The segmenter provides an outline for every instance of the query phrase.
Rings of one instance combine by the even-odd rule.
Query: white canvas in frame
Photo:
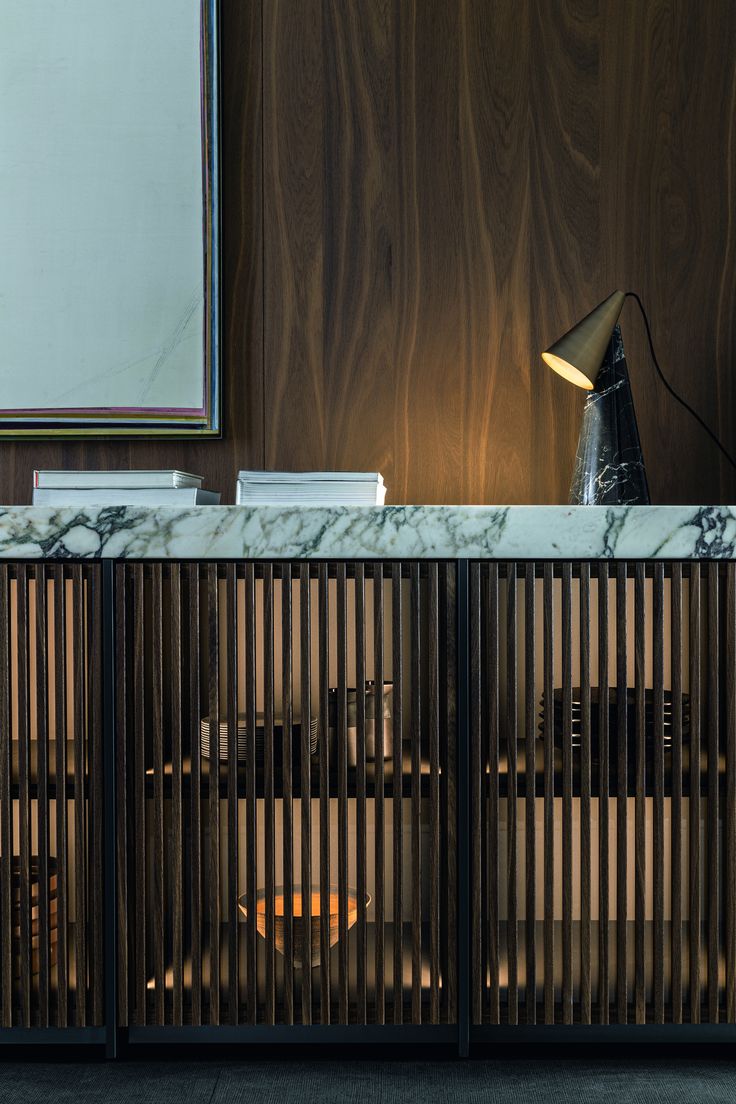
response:
[[[203,146],[201,11],[199,0],[27,0],[0,5],[0,421],[5,429],[24,424],[53,428],[97,424],[98,431],[207,429],[210,381],[205,362],[207,247]]]

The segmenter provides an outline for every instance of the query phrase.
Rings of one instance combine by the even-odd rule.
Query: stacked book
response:
[[[95,471],[43,471],[35,470],[33,485],[33,506],[125,506],[130,505],[165,506],[219,505],[220,493],[201,489],[202,477],[175,470],[145,471],[141,470]]]
[[[244,505],[276,505],[293,506],[312,505],[319,506],[348,505],[383,506],[385,501],[386,490],[381,473],[335,472],[291,472],[241,471],[238,475],[236,491],[236,503]]]

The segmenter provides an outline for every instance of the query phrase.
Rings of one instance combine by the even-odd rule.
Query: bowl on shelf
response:
[[[292,887],[294,948],[293,953],[294,966],[303,967],[308,960],[312,967],[319,967],[322,923],[320,889],[319,885],[311,886],[311,939],[309,949],[305,948],[305,926],[303,920],[304,895],[300,884]],[[283,885],[274,889],[274,946],[279,953],[289,958],[286,940],[285,906],[286,894]],[[339,939],[340,914],[338,886],[329,885],[329,915],[326,919],[329,927],[329,946],[334,947]],[[260,890],[256,896],[256,924],[259,934],[266,939],[266,890]],[[356,923],[358,914],[358,895],[355,889],[347,888],[347,926],[348,930]],[[247,919],[248,913],[247,895],[242,895],[238,902],[240,910]],[[371,896],[366,894],[365,907],[370,906]]]

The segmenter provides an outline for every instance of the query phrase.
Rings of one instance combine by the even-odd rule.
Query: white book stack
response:
[[[124,506],[128,505],[171,506],[219,505],[220,493],[202,489],[202,477],[175,470],[146,471],[142,470],[94,471],[36,471],[33,478],[33,505],[44,506]]]
[[[386,490],[381,473],[362,472],[289,472],[241,471],[238,475],[236,491],[236,503],[241,505],[326,506],[342,505],[359,506],[383,506],[385,501]]]

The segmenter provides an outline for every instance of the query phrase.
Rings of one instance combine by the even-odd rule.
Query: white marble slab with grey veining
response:
[[[0,559],[70,558],[173,559],[360,559],[365,558],[618,559],[736,559],[736,506],[573,507],[567,506],[401,506],[373,507],[227,507],[153,508],[116,506],[86,508],[0,507]]]

